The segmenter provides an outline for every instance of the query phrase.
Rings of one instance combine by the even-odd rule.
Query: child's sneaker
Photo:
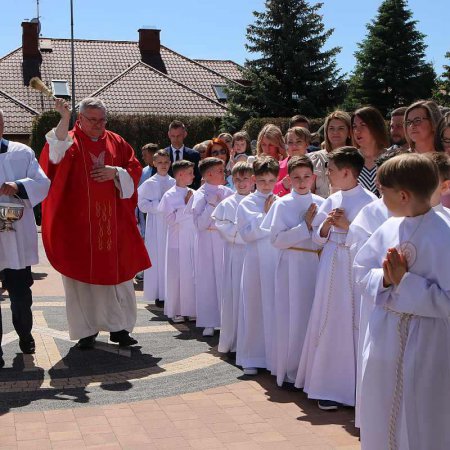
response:
[[[203,332],[203,336],[206,337],[213,336],[214,334],[214,328],[212,327],[207,327],[205,328],[204,328]]]
[[[334,401],[326,400],[320,400],[319,399],[318,404],[319,409],[327,411],[336,410],[337,410],[340,405],[341,407],[340,403]]]
[[[258,374],[258,369],[256,368],[244,368],[243,371],[244,375],[253,376]]]
[[[177,315],[172,319],[173,323],[183,323],[185,320],[184,316]]]

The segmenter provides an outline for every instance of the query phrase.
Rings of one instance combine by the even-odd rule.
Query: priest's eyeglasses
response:
[[[417,117],[412,120],[408,120],[404,121],[404,124],[407,128],[413,125],[415,126],[419,126],[424,120],[431,120],[427,117]]]
[[[79,114],[84,117],[91,125],[102,125],[107,123],[107,119],[106,118],[102,118],[98,119],[92,118],[87,117],[85,114],[81,113]]]

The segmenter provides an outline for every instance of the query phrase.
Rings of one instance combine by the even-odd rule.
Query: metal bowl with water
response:
[[[23,215],[24,211],[24,205],[17,203],[0,203],[0,232],[15,231],[12,225],[14,222],[21,219]]]

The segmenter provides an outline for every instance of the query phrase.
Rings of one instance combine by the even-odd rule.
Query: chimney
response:
[[[23,61],[22,65],[23,75],[23,81],[25,86],[28,86],[30,79],[35,76],[41,78],[40,68],[42,60],[42,56],[39,49],[39,43],[40,23],[38,19],[33,19],[28,22],[22,22],[22,45]]]
[[[141,56],[141,60],[145,63],[164,73],[167,73],[164,63],[161,57],[160,48],[160,32],[161,30],[153,28],[142,28],[138,30],[139,34],[139,48]]]

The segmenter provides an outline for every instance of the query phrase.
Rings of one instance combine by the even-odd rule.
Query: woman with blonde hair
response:
[[[328,153],[340,147],[351,145],[351,118],[349,114],[340,110],[336,110],[327,116],[324,123],[324,128],[325,148],[308,154],[313,164],[316,177],[314,192],[321,197],[327,198],[330,194],[330,186],[326,172],[326,168],[328,160]]]
[[[406,110],[404,124],[406,138],[411,150],[418,153],[436,152],[435,143],[435,133],[442,116],[438,106],[434,101],[428,101],[420,100],[410,105]]]
[[[257,156],[265,155],[273,157],[275,160],[280,161],[286,157],[285,142],[280,128],[272,124],[266,124],[262,129],[259,134],[257,140]]]

